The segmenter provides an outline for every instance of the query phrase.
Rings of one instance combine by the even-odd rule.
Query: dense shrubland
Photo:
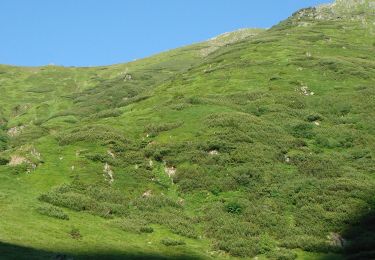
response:
[[[309,26],[296,26],[294,17],[260,34],[221,48],[203,58],[197,53],[206,46],[196,45],[126,65],[97,68],[40,68],[37,73],[1,67],[3,82],[14,87],[6,91],[13,94],[21,90],[18,81],[27,83],[29,96],[21,99],[9,95],[8,104],[0,114],[0,170],[22,180],[13,185],[24,185],[30,177],[37,189],[30,191],[37,215],[49,216],[63,223],[77,224],[81,227],[65,230],[73,238],[83,240],[87,237],[83,219],[90,215],[103,222],[105,228],[125,237],[134,235],[146,239],[155,238],[161,246],[175,250],[194,248],[213,251],[213,258],[227,254],[237,257],[253,257],[262,255],[269,259],[296,259],[299,248],[306,252],[347,254],[353,258],[361,256],[373,257],[374,234],[373,225],[375,155],[374,92],[375,61],[370,53],[374,52],[373,36],[360,22],[343,20],[328,21],[305,18]],[[42,157],[35,172],[27,175],[25,165],[10,166],[11,154],[27,144],[33,144],[41,150]],[[17,136],[8,136],[9,128],[26,126]],[[112,170],[113,182],[109,182],[104,175]],[[0,192],[0,199],[7,197]]]

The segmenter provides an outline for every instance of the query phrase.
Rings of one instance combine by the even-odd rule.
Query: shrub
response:
[[[155,136],[159,134],[161,132],[168,131],[179,127],[184,123],[180,122],[175,122],[177,123],[153,123],[146,126],[144,131],[148,133],[151,136]]]
[[[322,237],[303,235],[293,235],[295,236],[290,236],[284,239],[281,244],[284,247],[291,249],[295,249],[297,248],[302,249],[309,252],[327,252],[332,251],[332,249],[328,243],[326,237],[320,238]]]
[[[77,228],[72,228],[69,232],[69,236],[70,234],[71,238],[76,239],[81,239],[82,237],[82,236],[79,229]]]
[[[165,238],[161,240],[161,243],[166,246],[174,246],[185,245],[186,243],[182,240],[177,240],[169,238]]]
[[[216,247],[220,250],[227,252],[233,256],[242,257],[253,257],[259,254],[259,250],[257,244],[257,240],[255,239],[250,238],[246,239],[240,238],[234,238],[232,239],[228,238],[224,238],[226,239],[222,239],[217,242]]]
[[[29,170],[29,166],[31,165],[24,163],[22,163],[22,164],[10,167],[9,169],[11,174],[18,175],[24,173],[25,173]]]
[[[296,259],[298,255],[294,252],[290,250],[283,248],[278,248],[276,249],[271,251],[266,254],[267,258],[268,258],[272,260],[292,260]]]
[[[293,156],[292,156],[291,160],[293,164],[295,164],[301,174],[306,174],[311,176],[320,177],[336,177],[341,175],[339,164],[338,162],[333,160],[329,157],[321,155],[309,154],[298,154]]]
[[[67,208],[78,211],[88,211],[95,215],[107,218],[113,217],[113,215],[122,216],[126,215],[128,212],[128,207],[127,202],[123,195],[115,190],[106,188],[102,184],[88,185],[77,182],[72,183],[74,184],[60,186],[47,193],[40,196],[39,200],[49,203],[53,205]]]
[[[266,234],[262,234],[264,235],[261,235],[259,240],[258,243],[258,249],[260,254],[265,254],[272,251],[276,248],[276,242],[273,238]]]
[[[140,233],[151,233],[154,231],[152,227],[147,226],[148,222],[145,220],[137,216],[138,217],[127,218],[123,218],[119,220],[115,220],[114,225],[126,232],[139,234]]]
[[[112,142],[116,144],[119,143],[124,143],[128,144],[130,142],[124,136],[122,132],[106,126],[100,125],[89,125],[84,127],[76,128],[68,132],[65,132],[57,136],[60,145],[66,145],[82,141],[93,142],[104,145],[109,144]]]
[[[313,126],[310,124],[304,123],[300,123],[295,125],[291,128],[290,132],[294,137],[301,138],[305,138],[309,139],[313,137],[314,137]]]
[[[150,196],[152,197],[147,197],[143,198],[143,197],[133,200],[133,206],[137,207],[138,210],[145,211],[156,210],[162,208],[168,207],[173,208],[181,208],[181,205],[177,202],[166,196]]]
[[[37,212],[43,215],[44,215],[55,218],[65,220],[69,220],[69,216],[60,209],[56,207],[48,205],[44,205],[46,206],[42,206],[38,208],[37,207]]]
[[[154,231],[155,230],[151,227],[145,226],[146,227],[141,227],[140,230],[141,233],[153,233]]]
[[[109,110],[104,110],[89,117],[93,119],[99,118],[102,118],[117,117],[121,115],[122,113],[123,112],[119,109],[107,109]]]
[[[225,207],[227,212],[233,214],[238,214],[242,213],[243,210],[242,205],[238,204],[240,203],[234,202],[229,202]]]
[[[0,165],[7,165],[9,162],[10,161],[6,158],[2,157],[0,157]]]
[[[7,135],[0,130],[0,151],[2,151],[6,149],[7,147],[7,143],[8,139]]]
[[[195,239],[198,238],[198,234],[194,226],[194,220],[183,214],[181,210],[169,208],[168,211],[161,211],[157,212],[153,211],[142,212],[144,218],[150,223],[162,225],[166,227],[173,233],[182,236]]]
[[[312,122],[317,121],[322,119],[322,117],[318,114],[312,114],[308,115],[306,119],[308,120],[306,121]]]

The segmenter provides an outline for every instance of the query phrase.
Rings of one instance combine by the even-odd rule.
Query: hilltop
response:
[[[28,67],[0,66],[0,206],[0,252],[3,259],[121,259],[125,258],[184,259],[232,259],[236,258],[285,259],[373,259],[375,255],[374,199],[375,181],[375,54],[375,2],[366,0],[339,0],[332,4],[300,10],[284,21],[269,29],[245,29],[221,35],[210,40],[125,64],[85,68],[52,66]]]

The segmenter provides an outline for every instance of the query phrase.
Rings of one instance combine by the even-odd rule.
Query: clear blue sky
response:
[[[27,66],[44,65],[52,63],[59,65],[72,66],[87,66],[111,64],[125,62],[144,57],[166,50],[201,41],[225,32],[247,27],[268,28],[286,18],[292,13],[300,8],[330,2],[329,0],[177,0],[0,0],[0,64],[23,65]]]

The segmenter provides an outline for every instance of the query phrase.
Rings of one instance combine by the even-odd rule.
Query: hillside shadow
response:
[[[101,252],[86,254],[76,254],[48,251],[21,246],[0,242],[0,260],[44,260],[42,259],[54,260],[101,259],[106,260],[133,259],[138,260],[146,259],[157,260],[167,259],[172,260],[189,260],[202,259],[204,258],[194,255],[184,254],[172,256],[167,256],[155,253],[156,254],[150,254],[138,252]],[[375,260],[375,202],[370,211],[348,225],[342,235],[344,246],[341,254],[335,255],[328,254],[319,258],[319,260],[345,259],[348,260]]]
[[[351,260],[375,260],[375,203],[373,203],[370,212],[364,215],[359,219],[353,222],[352,225],[348,226],[342,235],[345,240],[344,254],[346,259]]]
[[[165,256],[157,254],[130,253],[103,253],[81,254],[68,254],[55,252],[51,252],[37,249],[4,243],[0,242],[0,260],[41,260],[45,259],[52,260],[60,260],[93,259],[113,260],[128,259],[141,260],[145,259],[158,260],[166,259],[173,260],[180,260],[185,259],[190,260],[203,259],[197,256],[185,255],[169,256]]]

